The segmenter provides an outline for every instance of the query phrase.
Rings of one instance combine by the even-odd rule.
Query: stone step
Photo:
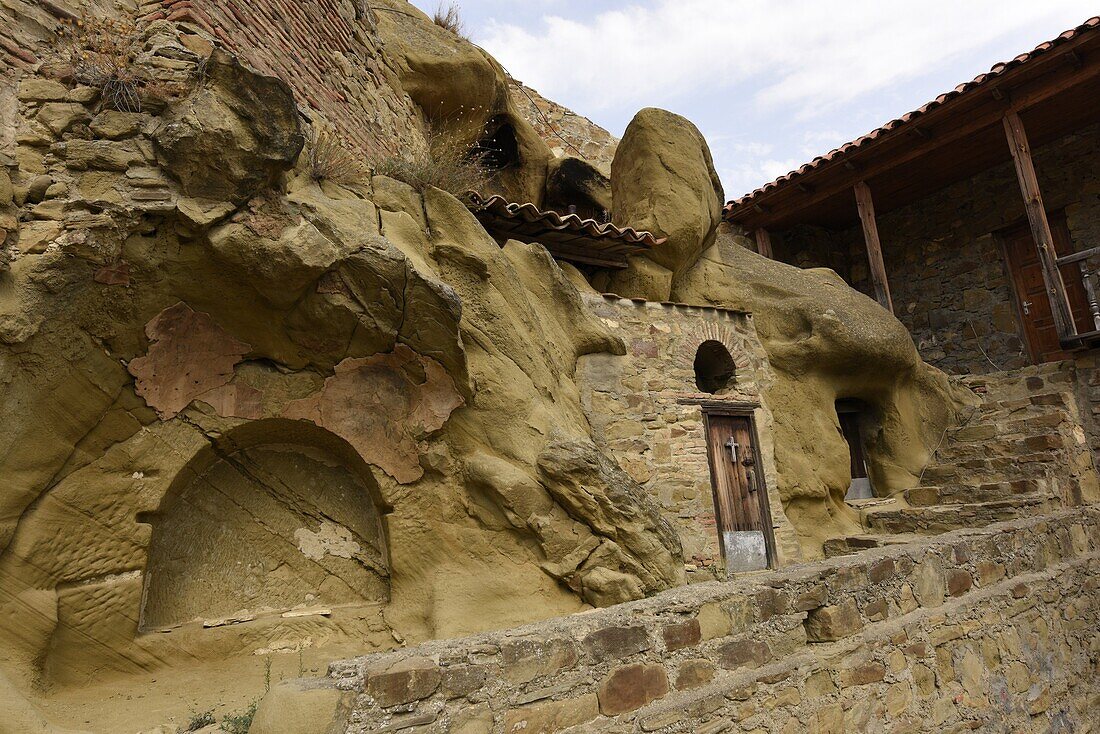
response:
[[[921,485],[961,484],[973,486],[1016,478],[1036,478],[1045,476],[1049,467],[1045,466],[1054,460],[1050,454],[1032,454],[1028,457],[1001,457],[968,459],[945,463],[939,462],[927,465],[921,475]]]
[[[842,555],[848,555],[870,549],[909,544],[919,540],[920,536],[913,534],[898,534],[896,535],[859,535],[827,540],[824,545],[824,553],[827,558]]]
[[[870,508],[863,513],[863,523],[871,533],[899,534],[912,533],[923,535],[932,535],[959,529],[983,527],[995,523],[1041,513],[1054,503],[1053,499],[1044,495],[1034,495],[993,502],[927,506],[929,507]]]
[[[1015,479],[975,484],[947,484],[936,486],[922,486],[905,490],[903,494],[907,502],[914,507],[925,507],[949,504],[956,505],[995,502],[1027,495],[1049,494],[1049,484],[1045,479],[1035,478],[1021,478]]]
[[[1040,435],[1004,440],[990,440],[966,443],[960,442],[948,442],[936,452],[937,463],[954,463],[971,459],[1003,457],[1016,457],[1060,450],[1066,447],[1066,438],[1056,433],[1045,433]]]

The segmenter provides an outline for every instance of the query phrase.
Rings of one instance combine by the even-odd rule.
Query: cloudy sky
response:
[[[657,105],[684,115],[697,124],[709,141],[728,198],[739,196],[929,100],[960,83],[1100,13],[1096,0],[926,0],[920,3],[885,0],[462,0],[459,4],[469,37],[495,56],[518,79],[620,136],[636,110]],[[437,0],[413,0],[429,14],[438,6]]]

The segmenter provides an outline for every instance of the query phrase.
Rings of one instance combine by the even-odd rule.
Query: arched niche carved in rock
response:
[[[142,598],[141,625],[143,630],[162,629],[195,620],[221,619],[244,612],[257,616],[301,607],[374,604],[389,601],[389,579],[387,546],[377,486],[364,462],[344,440],[305,421],[274,420],[243,426],[196,455],[176,478],[157,511],[139,518],[153,525]]]

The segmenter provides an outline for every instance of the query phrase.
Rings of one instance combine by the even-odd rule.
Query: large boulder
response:
[[[647,253],[651,260],[676,274],[691,266],[711,242],[720,219],[724,194],[705,139],[695,125],[683,117],[661,109],[647,108],[639,111],[627,128],[612,164],[612,219],[616,224],[650,231],[659,236],[668,237],[667,242]]]
[[[305,142],[292,92],[281,80],[251,71],[225,52],[216,50],[206,64],[206,79],[184,104],[176,106],[154,133],[157,156],[164,170],[178,180],[185,196],[208,200],[243,202],[270,183],[277,174],[292,167]]]

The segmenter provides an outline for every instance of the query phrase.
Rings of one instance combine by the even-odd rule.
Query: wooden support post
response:
[[[1038,256],[1058,335],[1061,340],[1075,335],[1076,331],[1065,286],[1056,262],[1057,256],[1052,235],[1038,183],[1029,144],[1022,121],[1015,110],[1009,110],[1002,118],[1008,142],[1015,165],[1033,238],[1038,249]]]
[[[757,248],[757,253],[770,259],[774,259],[770,235],[765,228],[757,228],[754,232],[755,240]]]
[[[855,197],[864,235],[870,267],[870,272],[874,286],[877,300],[885,308],[893,314],[893,309],[889,286],[882,254],[873,201],[870,189],[863,180],[854,185]]]

